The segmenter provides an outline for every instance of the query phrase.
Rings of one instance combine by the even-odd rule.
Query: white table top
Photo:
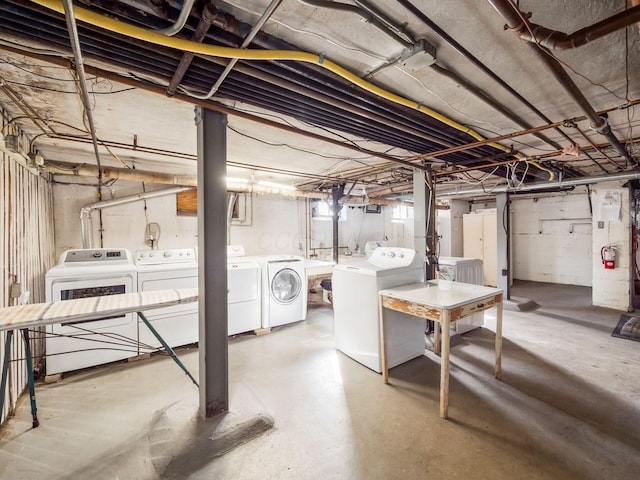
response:
[[[501,289],[465,283],[442,280],[433,280],[426,282],[416,283],[380,290],[379,295],[394,298],[432,307],[451,309],[461,306],[473,301],[478,301],[491,298],[497,294],[504,293]]]
[[[68,322],[94,320],[109,316],[141,311],[184,303],[194,302],[198,300],[198,288],[193,288],[162,290],[93,297],[86,298],[7,307],[0,309],[0,331],[17,329],[61,323]]]

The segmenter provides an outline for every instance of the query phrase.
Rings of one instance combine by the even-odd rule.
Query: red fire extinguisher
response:
[[[609,245],[601,247],[601,258],[605,269],[615,269],[615,257],[616,255],[615,248]]]

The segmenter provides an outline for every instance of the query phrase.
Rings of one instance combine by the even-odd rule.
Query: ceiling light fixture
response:
[[[283,190],[287,190],[292,191],[296,190],[296,187],[290,185],[286,185],[268,181],[266,181],[262,180],[258,182],[259,185],[271,187]]]

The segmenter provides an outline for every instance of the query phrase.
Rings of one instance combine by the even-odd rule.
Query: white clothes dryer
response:
[[[262,267],[262,328],[270,328],[299,321],[306,319],[307,303],[307,294],[305,270],[303,257],[292,255],[263,255],[265,256],[245,257],[245,259],[254,259]]]
[[[198,266],[194,248],[183,249],[145,250],[136,251],[135,260],[138,271],[138,291],[142,292],[157,290],[186,288],[198,288]],[[199,330],[198,319],[198,302],[193,302],[146,311],[144,314],[154,328],[162,337],[169,346],[174,347],[197,343]],[[140,353],[159,348],[161,344],[145,324],[139,319],[138,326],[138,337],[140,345]]]
[[[137,355],[137,316],[133,313],[89,321],[71,322],[46,326],[46,374],[51,375],[108,363],[132,357]],[[98,248],[66,250],[61,256],[59,264],[48,271],[45,277],[46,288],[45,295],[47,302],[117,294],[132,293],[137,291],[137,271],[129,251],[121,248],[112,249]]]
[[[258,330],[262,327],[262,306],[261,302],[262,296],[261,286],[262,282],[262,268],[257,262],[245,257],[227,258],[228,315],[228,336],[246,332]]]
[[[337,349],[374,371],[381,373],[378,297],[379,290],[424,281],[425,275],[425,266],[423,258],[413,249],[386,247],[378,247],[372,253],[369,260],[345,265],[341,264],[334,266],[332,277],[332,293],[335,327],[335,338]],[[423,355],[425,351],[424,333],[426,324],[424,319],[389,310],[385,333],[389,368]]]

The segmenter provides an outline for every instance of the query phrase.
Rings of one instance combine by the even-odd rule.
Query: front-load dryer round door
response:
[[[298,297],[302,288],[302,281],[299,274],[294,269],[286,268],[277,272],[274,276],[271,282],[271,295],[274,300],[281,304],[289,304],[295,301]]]

